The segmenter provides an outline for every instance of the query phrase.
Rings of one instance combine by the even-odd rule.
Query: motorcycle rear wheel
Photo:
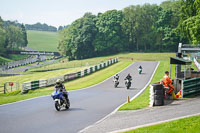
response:
[[[68,98],[66,101],[67,102],[65,108],[68,109],[69,109],[70,105],[70,102]]]

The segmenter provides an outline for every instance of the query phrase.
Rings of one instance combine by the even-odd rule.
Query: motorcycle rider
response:
[[[131,81],[132,79],[131,75],[129,73],[125,79],[126,80]],[[124,83],[127,84],[127,83],[128,82]]]
[[[142,72],[142,66],[140,65],[138,69],[139,74],[143,73]]]
[[[113,79],[118,81],[119,79],[119,75],[117,74],[113,77],[115,78]]]
[[[57,92],[58,91],[62,92],[64,97],[65,97],[67,101],[68,97],[68,94],[66,90],[64,85],[62,83],[60,79],[57,79],[55,87],[55,91]]]

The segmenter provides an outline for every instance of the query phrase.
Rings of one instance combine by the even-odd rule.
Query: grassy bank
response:
[[[200,129],[200,115],[196,116],[194,116],[186,118],[173,121],[167,122],[160,124],[155,125],[142,128],[140,128],[126,132],[124,133],[199,133]]]
[[[27,31],[28,47],[29,47],[39,51],[59,51],[57,50],[58,42],[58,33],[56,32],[49,32],[39,31],[29,30]]]

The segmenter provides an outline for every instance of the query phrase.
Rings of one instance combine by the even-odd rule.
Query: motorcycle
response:
[[[114,79],[113,81],[114,83],[114,87],[117,88],[117,87],[119,84],[119,83],[118,79]]]
[[[53,92],[51,95],[51,96],[55,102],[55,107],[57,111],[60,111],[61,108],[64,108],[69,109],[70,105],[70,103],[69,99],[64,97],[63,94],[63,92],[57,91],[58,92],[54,91]]]
[[[125,84],[127,89],[129,89],[131,86],[131,80],[133,79],[125,79]]]
[[[138,68],[139,75],[140,74],[142,73],[142,69],[140,68]]]

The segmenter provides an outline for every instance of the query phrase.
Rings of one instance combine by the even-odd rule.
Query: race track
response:
[[[114,88],[113,85],[112,78],[109,79],[97,85],[81,90],[73,91],[69,92],[69,97],[71,102],[71,106],[69,110],[63,110],[59,112],[55,110],[54,106],[54,102],[50,96],[41,97],[29,100],[6,105],[0,106],[0,133],[63,133],[76,133],[81,130],[93,124],[106,116],[127,100],[127,96],[132,97],[138,93],[148,82],[156,67],[159,62],[136,62],[130,66],[126,69],[119,73],[120,79],[120,83],[118,88]],[[132,86],[129,90],[125,89],[124,80],[125,76],[130,73],[133,79]],[[141,64],[143,68],[143,73],[140,75],[138,74],[137,69]]]

